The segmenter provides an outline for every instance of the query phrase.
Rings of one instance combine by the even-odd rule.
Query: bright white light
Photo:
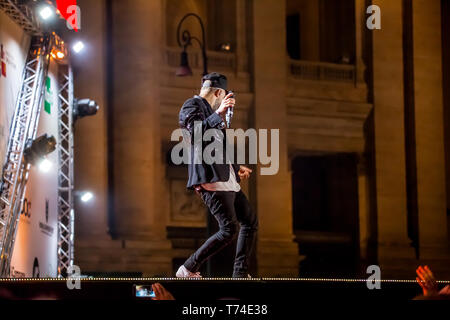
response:
[[[87,202],[93,198],[93,194],[90,192],[84,192],[82,196],[81,197],[81,201],[83,202]]]
[[[73,48],[73,50],[77,53],[81,52],[83,50],[84,46],[83,42],[81,41],[79,41],[75,43],[72,48]]]
[[[40,171],[44,172],[45,173],[49,171],[50,171],[51,167],[52,167],[52,163],[48,160],[47,159],[43,159],[39,164],[39,167]]]
[[[42,8],[39,13],[41,17],[45,20],[49,19],[52,15],[53,17],[53,10],[48,6],[46,6]]]

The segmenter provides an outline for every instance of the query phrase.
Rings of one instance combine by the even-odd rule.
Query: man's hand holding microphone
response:
[[[222,101],[219,107],[216,111],[221,117],[225,119],[226,118],[227,125],[228,129],[230,126],[233,109],[235,105],[234,93],[230,91],[226,95]],[[240,170],[239,168],[238,174],[241,180],[244,180],[249,178],[252,171],[250,168],[240,165]]]
[[[229,92],[224,98],[221,103],[219,107],[216,111],[222,118],[225,118],[226,113],[228,109],[229,108],[233,108],[235,104],[235,101],[233,92]]]

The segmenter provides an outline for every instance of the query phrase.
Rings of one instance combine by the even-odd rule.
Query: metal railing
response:
[[[346,82],[355,83],[355,65],[339,64],[320,62],[296,60],[289,60],[288,65],[288,71],[290,76],[294,78],[305,80],[330,81],[342,82]]]

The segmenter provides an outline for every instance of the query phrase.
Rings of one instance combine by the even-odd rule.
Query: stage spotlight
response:
[[[189,68],[188,57],[187,52],[183,50],[183,51],[181,54],[181,60],[180,65],[177,69],[176,72],[176,76],[188,76],[192,75],[192,71],[190,67]]]
[[[73,45],[72,49],[73,49],[75,53],[79,53],[83,50],[84,46],[83,42],[82,41],[78,41]]]
[[[84,192],[82,193],[80,198],[82,202],[87,202],[93,198],[93,194],[90,192]]]
[[[25,161],[28,163],[35,164],[36,162],[52,152],[56,149],[56,139],[52,136],[47,135],[49,134],[45,134],[33,140],[29,138],[25,146],[24,155]]]
[[[84,203],[85,203],[93,199],[94,197],[93,193],[89,191],[75,191],[74,193],[74,197],[80,200]]]
[[[75,99],[74,104],[73,112],[73,116],[75,120],[82,117],[95,115],[99,109],[99,107],[95,101],[88,99]]]
[[[46,5],[40,9],[39,13],[42,18],[42,19],[47,20],[53,16],[54,12],[50,6]]]
[[[55,59],[57,60],[61,60],[64,59],[65,55],[63,52],[57,49],[53,49],[51,52],[51,56]]]
[[[44,159],[40,161],[39,166],[40,171],[45,172],[43,173],[49,172],[52,166],[52,164],[48,159],[44,158]]]

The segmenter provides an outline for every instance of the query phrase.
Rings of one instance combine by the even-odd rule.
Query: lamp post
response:
[[[189,66],[188,59],[188,55],[186,51],[188,46],[192,45],[192,40],[197,41],[202,51],[203,65],[203,75],[208,74],[207,67],[206,45],[205,38],[205,31],[203,22],[198,14],[192,13],[188,13],[181,19],[177,27],[177,41],[179,46],[184,48],[181,54],[180,68],[179,66],[176,72],[176,76],[188,76],[192,75],[192,71]],[[180,36],[181,26],[185,19],[191,16],[195,17],[199,22],[201,27],[202,35],[202,42],[196,37],[191,35],[189,31],[184,29]]]

